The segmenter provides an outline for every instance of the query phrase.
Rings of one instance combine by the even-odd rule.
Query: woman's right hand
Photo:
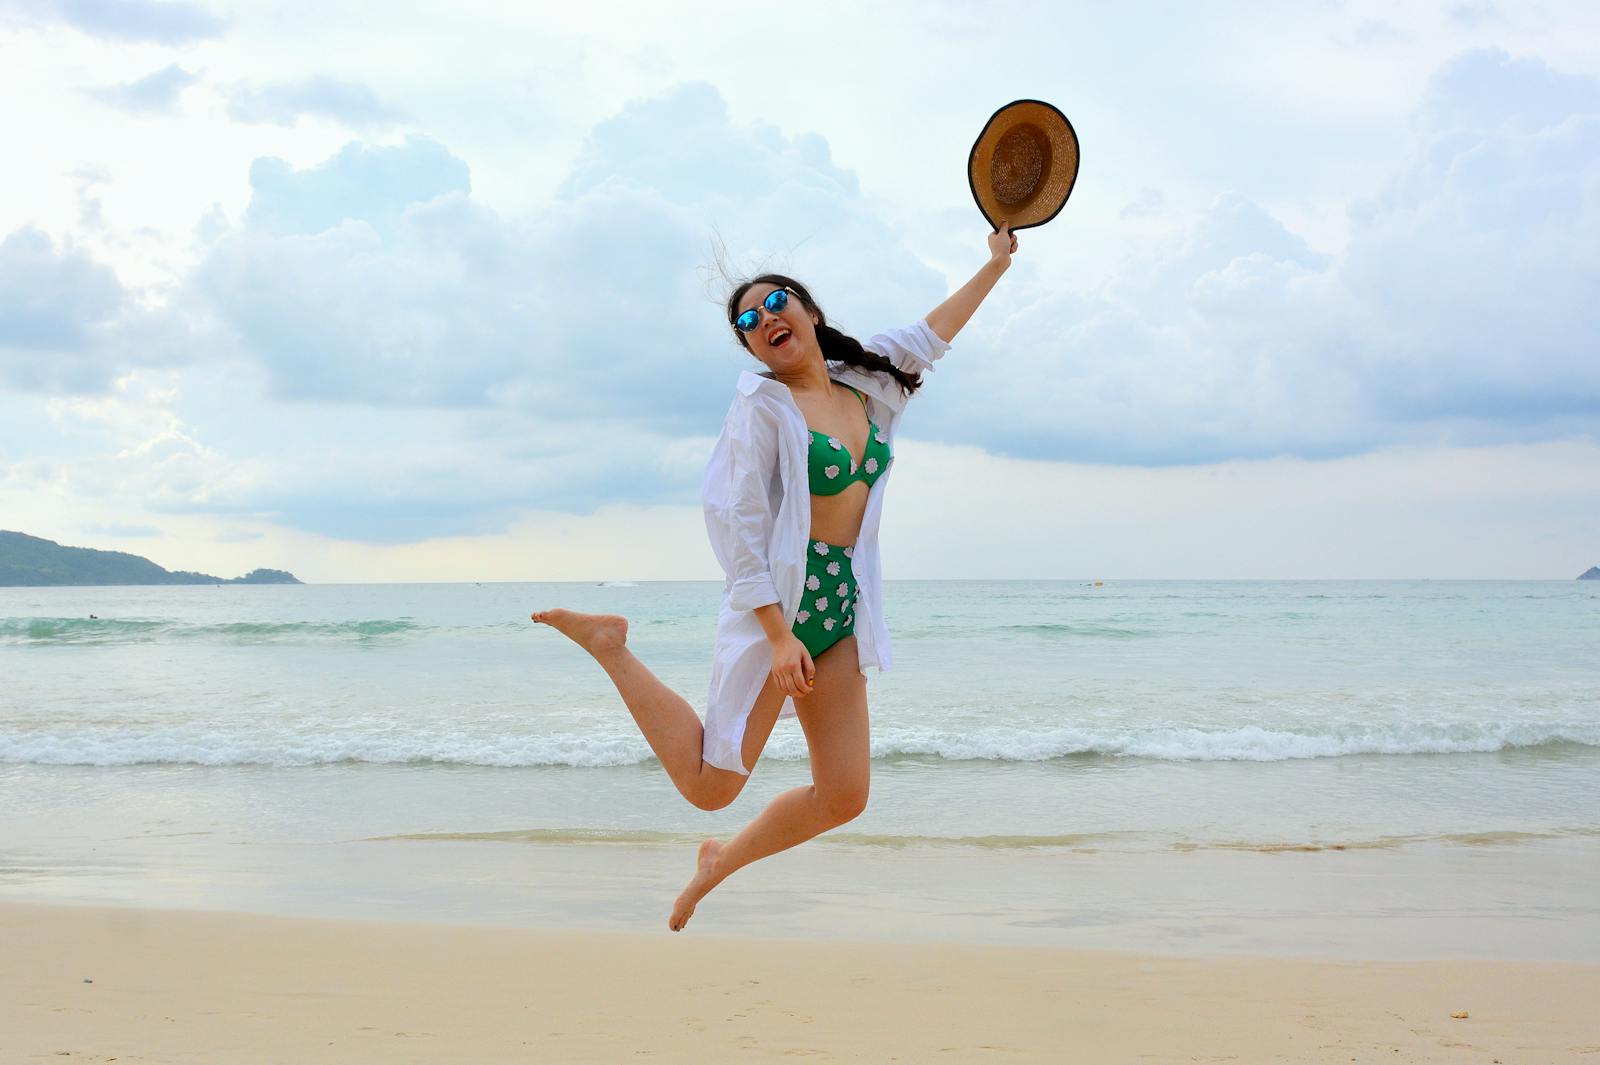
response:
[[[811,691],[814,683],[815,666],[811,656],[800,639],[791,632],[784,634],[782,638],[773,642],[771,674],[781,692],[795,698],[802,698]]]

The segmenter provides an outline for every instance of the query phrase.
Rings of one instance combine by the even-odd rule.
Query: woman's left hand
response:
[[[1009,265],[1010,257],[1018,248],[1017,238],[1010,232],[1008,221],[1002,221],[998,229],[987,237],[992,260]]]

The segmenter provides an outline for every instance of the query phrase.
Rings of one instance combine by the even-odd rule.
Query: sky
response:
[[[1068,205],[1048,226],[1022,231],[1013,265],[928,379],[903,420],[882,536],[887,578],[1228,579],[1569,578],[1600,561],[1600,9],[1586,2],[1010,4],[1005,20],[972,3],[568,4],[0,0],[0,506],[0,527],[230,577],[266,565],[314,582],[718,578],[698,503],[699,477],[742,369],[760,368],[733,340],[721,312],[728,277],[774,268],[804,279],[835,325],[859,337],[916,321],[984,264],[987,228],[967,189],[966,154],[991,113],[1011,99],[1044,98],[1068,114],[1081,140],[1082,169]]]

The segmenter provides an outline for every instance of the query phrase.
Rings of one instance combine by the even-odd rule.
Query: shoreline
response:
[[[1600,963],[1600,910],[1587,888],[1600,870],[1600,847],[1591,836],[1509,843],[1338,850],[1124,850],[1095,846],[1048,848],[873,847],[831,844],[826,837],[745,868],[700,903],[693,932],[768,940],[1047,947],[1183,957],[1271,957],[1351,961],[1475,961]],[[485,839],[335,838],[346,811],[330,808],[324,825],[257,826],[251,833],[213,832],[170,821],[130,834],[112,811],[73,791],[81,806],[68,821],[17,818],[0,872],[0,904],[95,906],[518,929],[541,927],[656,936],[694,867],[695,839],[680,843],[582,843]]]
[[[595,932],[0,902],[0,1056],[16,1061],[69,1055],[77,1060],[375,1062],[448,1060],[602,1062],[644,1055],[666,1063],[725,1059],[739,1052],[843,1060],[1126,1061],[1236,1055],[1251,1061],[1323,1062],[1382,1059],[1411,1062],[1582,1060],[1600,1049],[1586,1016],[1600,964],[1486,961],[1360,962],[1241,956],[1175,957],[1072,948],[752,939],[697,933]]]

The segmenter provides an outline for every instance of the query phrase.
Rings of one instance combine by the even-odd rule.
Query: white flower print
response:
[[[826,572],[831,576],[837,576],[840,572],[840,563],[836,560],[827,563]]]
[[[880,430],[875,433],[875,439],[878,443],[883,444],[888,443],[885,434]]]
[[[802,610],[797,613],[796,618],[797,623],[804,625],[810,620],[811,615],[809,611]]]
[[[818,597],[814,602],[815,609],[819,611],[826,611],[829,601],[827,597]]]
[[[848,582],[841,582],[837,587],[835,594],[843,601],[848,596],[849,590]],[[844,604],[846,609],[848,609],[848,604]]]
[[[837,477],[840,471],[840,467],[837,465],[830,465],[825,468],[824,472],[826,477],[830,479]]]
[[[806,586],[808,590],[815,591],[819,589],[820,585],[820,580],[817,575],[813,574],[806,579]]]
[[[853,547],[847,547],[843,549],[843,553],[846,558],[853,558]]]
[[[818,541],[813,544],[813,550],[820,556],[825,556],[828,552],[828,545],[824,542]]]
[[[868,474],[875,474],[878,469],[878,462],[876,458],[868,458],[865,464],[865,468]]]
[[[826,440],[832,449],[838,450],[842,450],[842,443],[836,438],[830,437]]]
[[[835,623],[835,619],[831,618],[825,618],[822,623],[825,631],[831,631],[834,627]]]

